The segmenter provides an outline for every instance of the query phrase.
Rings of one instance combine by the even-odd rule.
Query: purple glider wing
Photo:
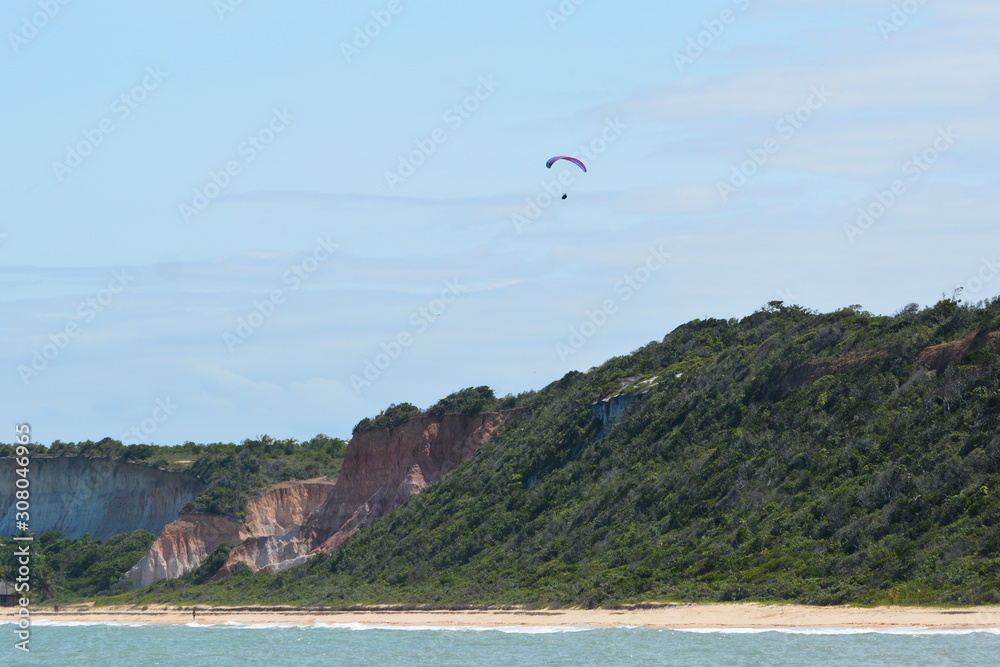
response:
[[[567,156],[555,156],[546,161],[546,167],[551,168],[554,163],[559,160],[566,160],[575,164],[581,168],[585,172],[587,172],[587,169],[583,162],[576,158]]]

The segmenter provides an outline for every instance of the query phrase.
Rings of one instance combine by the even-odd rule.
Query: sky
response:
[[[305,440],[319,433],[347,438],[358,421],[404,401],[424,408],[463,387],[488,385],[500,396],[544,387],[574,369],[583,371],[656,340],[693,318],[743,318],[774,299],[825,312],[856,304],[875,314],[893,314],[911,302],[926,306],[955,293],[972,302],[1000,295],[1000,166],[1000,4],[984,0],[709,1],[469,0],[264,3],[260,0],[151,0],[139,3],[8,0],[0,11],[1,46],[0,289],[0,399],[9,424],[30,423],[34,442],[116,439],[133,443],[236,442],[261,435]],[[573,155],[588,164],[587,174],[565,160],[545,169],[553,155]]]

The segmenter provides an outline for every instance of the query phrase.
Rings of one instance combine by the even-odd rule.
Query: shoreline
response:
[[[333,611],[240,607],[179,607],[172,605],[137,607],[99,607],[84,611],[55,611],[50,607],[31,610],[31,620],[61,623],[151,624],[185,624],[212,625],[230,623],[288,625],[312,625],[353,624],[391,626],[508,628],[515,627],[569,627],[604,628],[625,626],[658,629],[759,629],[827,628],[885,630],[890,629],[964,630],[1000,629],[1000,606],[940,608],[928,607],[815,607],[802,605],[750,603],[678,603],[673,605],[638,609],[589,609],[403,610],[397,611],[382,609]],[[9,614],[3,614],[2,622],[15,619]]]

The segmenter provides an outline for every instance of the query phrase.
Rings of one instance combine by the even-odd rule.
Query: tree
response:
[[[433,406],[427,410],[427,416],[440,417],[446,414],[477,414],[494,409],[498,402],[492,389],[486,385],[477,387],[469,387],[455,392],[440,400]]]

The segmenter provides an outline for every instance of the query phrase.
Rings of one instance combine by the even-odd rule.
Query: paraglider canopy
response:
[[[587,168],[582,161],[576,158],[567,156],[555,156],[546,161],[546,168],[551,168],[555,162],[561,160],[565,160],[573,163],[580,167],[586,174]]]

